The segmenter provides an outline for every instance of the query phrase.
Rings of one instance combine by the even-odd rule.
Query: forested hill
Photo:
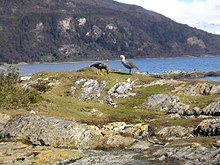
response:
[[[161,57],[190,55],[213,54],[220,54],[220,36],[211,34],[182,24],[177,23],[166,17],[152,11],[146,10],[137,6],[124,4],[109,0],[0,0],[0,62],[16,63],[19,62],[35,62],[37,61],[44,62],[87,60],[118,59],[118,54],[124,54],[131,58]]]

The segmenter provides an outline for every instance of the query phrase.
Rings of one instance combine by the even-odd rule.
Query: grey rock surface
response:
[[[197,134],[205,136],[219,136],[220,134],[220,118],[216,118],[214,119],[206,119],[199,123],[195,129],[194,128],[194,133]]]
[[[167,111],[169,113],[177,113],[181,115],[183,115],[188,111],[190,107],[189,106],[182,103],[180,101],[179,97],[175,96],[171,96],[163,94],[156,94],[148,97],[148,101],[145,103],[144,104],[149,108],[156,106],[158,106],[159,110],[162,111]]]
[[[75,82],[76,85],[81,85],[81,89],[80,98],[82,100],[94,100],[100,97],[101,93],[103,89],[106,85],[106,82],[104,81],[99,82],[95,80],[91,79],[81,79]]]
[[[184,137],[188,137],[186,136],[192,135],[193,131],[193,128],[187,128],[180,126],[172,126],[170,127],[165,127],[155,132],[156,135],[169,136]]]
[[[220,116],[220,99],[219,99],[215,102],[213,102],[211,103],[202,110],[202,113],[205,115]]]

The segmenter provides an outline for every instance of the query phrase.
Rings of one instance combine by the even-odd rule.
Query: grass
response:
[[[107,75],[103,71],[103,75],[96,75],[96,68],[85,68],[77,72],[47,73],[43,73],[33,74],[31,80],[35,80],[39,78],[44,79],[49,78],[50,81],[55,80],[61,83],[45,91],[46,87],[40,85],[40,89],[44,91],[41,93],[42,101],[32,104],[27,108],[23,107],[19,108],[14,107],[9,110],[2,107],[0,107],[0,112],[3,112],[13,116],[30,113],[31,110],[35,111],[38,115],[52,116],[53,117],[70,120],[76,120],[85,123],[99,125],[116,121],[124,121],[128,123],[150,123],[154,129],[155,128],[162,126],[180,125],[188,127],[196,125],[201,119],[184,119],[176,120],[166,117],[165,112],[157,111],[156,107],[149,109],[142,104],[147,101],[147,97],[154,94],[164,93],[170,95],[177,95],[171,92],[174,87],[166,86],[167,85],[161,86],[160,85],[154,86],[144,87],[133,89],[133,92],[137,93],[137,95],[133,97],[113,99],[118,105],[116,108],[108,104],[102,104],[99,102],[106,93],[108,89],[118,82],[123,82],[130,78],[134,81],[136,85],[149,83],[157,79],[148,76],[139,74],[134,74],[130,75],[124,72],[114,71]],[[106,86],[101,96],[98,100],[88,101],[81,101],[79,98],[79,87],[74,94],[68,94],[71,87],[75,85],[75,81],[76,81],[82,78],[89,79],[94,79],[98,81],[106,81]],[[204,107],[209,103],[216,99],[217,96],[188,96],[180,95],[181,102],[183,102],[192,106]],[[21,81],[20,86],[26,82],[22,82]],[[186,81],[188,84],[192,83]]]

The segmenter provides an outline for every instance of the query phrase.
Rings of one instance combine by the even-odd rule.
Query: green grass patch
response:
[[[118,106],[115,108],[111,105],[105,103],[101,104],[100,102],[105,94],[106,95],[108,90],[118,82],[125,82],[129,77],[133,81],[135,85],[141,85],[148,84],[156,79],[147,75],[135,74],[130,75],[124,72],[112,71],[107,75],[103,70],[102,74],[97,74],[97,69],[93,68],[85,68],[77,72],[47,73],[39,73],[31,75],[32,77],[30,81],[34,81],[38,79],[46,79],[50,82],[55,80],[61,82],[59,84],[49,88],[47,83],[43,81],[26,95],[20,91],[16,96],[16,98],[24,98],[14,101],[20,107],[13,107],[8,110],[4,107],[1,107],[1,112],[7,113],[11,115],[27,114],[32,110],[36,112],[36,114],[41,115],[50,116],[63,119],[72,120],[76,120],[85,123],[99,125],[117,121],[124,121],[128,123],[150,123],[153,128],[177,125],[188,127],[194,126],[199,123],[202,119],[170,119],[165,112],[161,112],[155,107],[149,109],[144,104],[149,96],[155,94],[160,94],[177,95],[171,92],[174,87],[163,85],[136,88],[131,91],[136,93],[136,95],[125,98],[113,98],[113,100]],[[83,101],[79,99],[80,91],[80,87],[75,86],[75,82],[81,79],[94,79],[98,81],[106,81],[106,85],[99,98],[97,100]],[[204,107],[217,98],[217,96],[191,96],[179,95],[181,102],[193,106]],[[75,93],[71,94],[70,90],[74,85],[76,88]],[[25,82],[20,82],[17,86],[22,86]],[[33,105],[26,101],[30,99]],[[28,105],[28,109],[21,105]],[[38,93],[31,93],[35,91]],[[35,96],[40,96],[39,98]],[[185,81],[189,83],[191,82]]]

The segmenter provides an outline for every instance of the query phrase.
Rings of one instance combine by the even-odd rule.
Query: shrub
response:
[[[8,108],[9,107],[27,107],[31,104],[33,104],[39,102],[42,98],[39,93],[34,89],[27,89],[25,90],[18,87],[19,78],[19,74],[16,68],[11,66],[7,68],[7,71],[2,71],[0,74],[0,107]]]

